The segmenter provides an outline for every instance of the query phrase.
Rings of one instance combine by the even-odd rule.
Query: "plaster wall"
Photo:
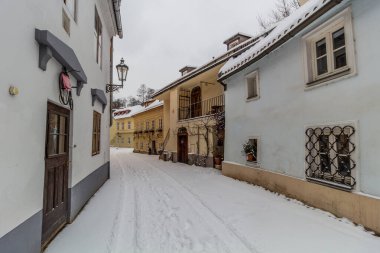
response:
[[[380,38],[380,30],[378,30],[380,2],[373,0],[354,0],[334,8],[281,47],[264,58],[226,80],[228,87],[225,93],[226,99],[226,135],[225,160],[245,165],[245,158],[241,153],[243,143],[251,136],[259,137],[259,158],[262,169],[287,175],[301,179],[305,179],[305,126],[326,125],[350,122],[356,125],[356,160],[357,166],[354,171],[357,182],[355,191],[380,196],[380,162],[378,158],[380,151],[380,136],[378,132],[380,121],[380,101],[378,97],[380,93],[379,77],[377,77],[378,65],[376,61],[379,55],[377,42]],[[301,37],[349,5],[352,5],[353,24],[356,54],[357,75],[332,82],[327,85],[305,90],[304,61],[303,41]],[[246,92],[245,75],[259,69],[260,98],[254,101],[246,102]]]
[[[72,154],[70,162],[71,168],[69,187],[74,186],[96,169],[109,161],[109,104],[102,115],[101,130],[101,153],[96,156],[91,156],[93,111],[103,112],[101,105],[97,102],[92,106],[91,88],[104,89],[109,79],[110,39],[114,34],[109,6],[98,0],[78,1],[78,17],[76,22],[70,15],[71,23],[71,31],[69,36],[64,30],[62,24],[62,10],[66,8],[62,1],[25,0],[19,1],[5,0],[0,2],[0,15],[3,21],[0,25],[2,36],[0,51],[2,62],[0,66],[1,85],[0,96],[0,144],[0,238],[8,232],[41,210],[43,205],[43,189],[44,185],[46,113],[48,100],[59,105],[58,76],[61,70],[61,65],[53,58],[48,62],[46,72],[38,68],[39,46],[35,39],[35,29],[48,30],[68,45],[73,48],[88,78],[88,83],[84,85],[80,98],[73,91],[74,109],[71,113],[72,123],[71,134],[72,138],[70,147]],[[94,14],[95,4],[103,24],[103,64],[101,69],[95,60]],[[7,91],[12,84],[21,90],[18,96],[10,96]],[[76,83],[75,78],[71,76],[72,84]]]
[[[159,107],[152,109],[148,111],[137,114],[133,116],[136,126],[136,130],[142,130],[143,132],[138,137],[134,138],[134,146],[136,151],[147,153],[149,151],[149,147],[151,147],[152,141],[156,141],[156,151],[159,151],[163,142],[163,132],[154,131],[154,133],[148,132],[150,133],[145,133],[146,127],[146,122],[149,122],[149,131],[152,127],[152,121],[156,122],[155,123],[155,129],[157,130],[159,126],[159,119],[163,119],[163,106],[159,106]],[[141,149],[141,143],[144,146]]]

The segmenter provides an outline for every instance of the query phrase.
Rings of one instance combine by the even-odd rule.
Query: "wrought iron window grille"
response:
[[[356,148],[355,144],[353,140],[355,133],[355,127],[348,125],[342,126],[308,128],[306,131],[306,168],[305,172],[307,180],[315,181],[335,187],[350,190],[352,190],[356,184],[355,178],[352,172],[356,167],[356,164],[353,157],[353,154]]]

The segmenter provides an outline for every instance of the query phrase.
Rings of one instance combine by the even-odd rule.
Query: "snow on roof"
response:
[[[331,0],[309,0],[305,4],[295,11],[289,16],[281,21],[277,23],[276,27],[264,38],[263,37],[260,41],[240,55],[234,58],[230,58],[227,62],[221,69],[219,73],[219,78],[224,79],[228,75],[240,69],[244,66],[247,66],[257,59],[261,58],[266,54],[268,49],[276,48],[277,44],[288,36],[295,36],[291,32],[297,28],[316,13],[318,11],[331,2],[333,2],[335,7],[338,2]]]
[[[113,113],[114,119],[119,119],[131,117],[133,114],[141,110],[142,110],[143,107],[139,105],[137,105],[135,106],[129,107],[121,109],[115,110]]]
[[[152,103],[148,105],[150,106],[144,107],[140,106],[141,108],[133,113],[130,114],[129,117],[134,116],[139,114],[153,109],[161,106],[164,104],[163,101],[156,100]]]
[[[153,97],[157,97],[157,96],[174,87],[212,68],[228,60],[229,58],[240,54],[257,43],[260,38],[268,33],[268,30],[256,36],[250,38],[230,49],[218,57],[212,59],[212,60],[190,72],[187,73],[178,79],[160,89],[153,94]]]

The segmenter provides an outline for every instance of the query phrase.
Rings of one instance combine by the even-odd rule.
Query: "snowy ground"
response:
[[[91,200],[75,221],[61,232],[49,246],[45,253],[127,253],[131,252],[142,253],[196,252],[277,253],[339,253],[365,253],[380,252],[380,238],[374,236],[344,219],[336,219],[331,214],[307,207],[300,203],[269,192],[257,187],[222,176],[218,170],[159,161],[157,157],[131,153],[128,149],[111,149],[111,178]]]

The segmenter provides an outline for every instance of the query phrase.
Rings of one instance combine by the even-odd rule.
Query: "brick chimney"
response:
[[[243,42],[251,38],[251,36],[250,35],[246,35],[241,33],[238,33],[229,38],[223,43],[227,45],[227,51]]]

